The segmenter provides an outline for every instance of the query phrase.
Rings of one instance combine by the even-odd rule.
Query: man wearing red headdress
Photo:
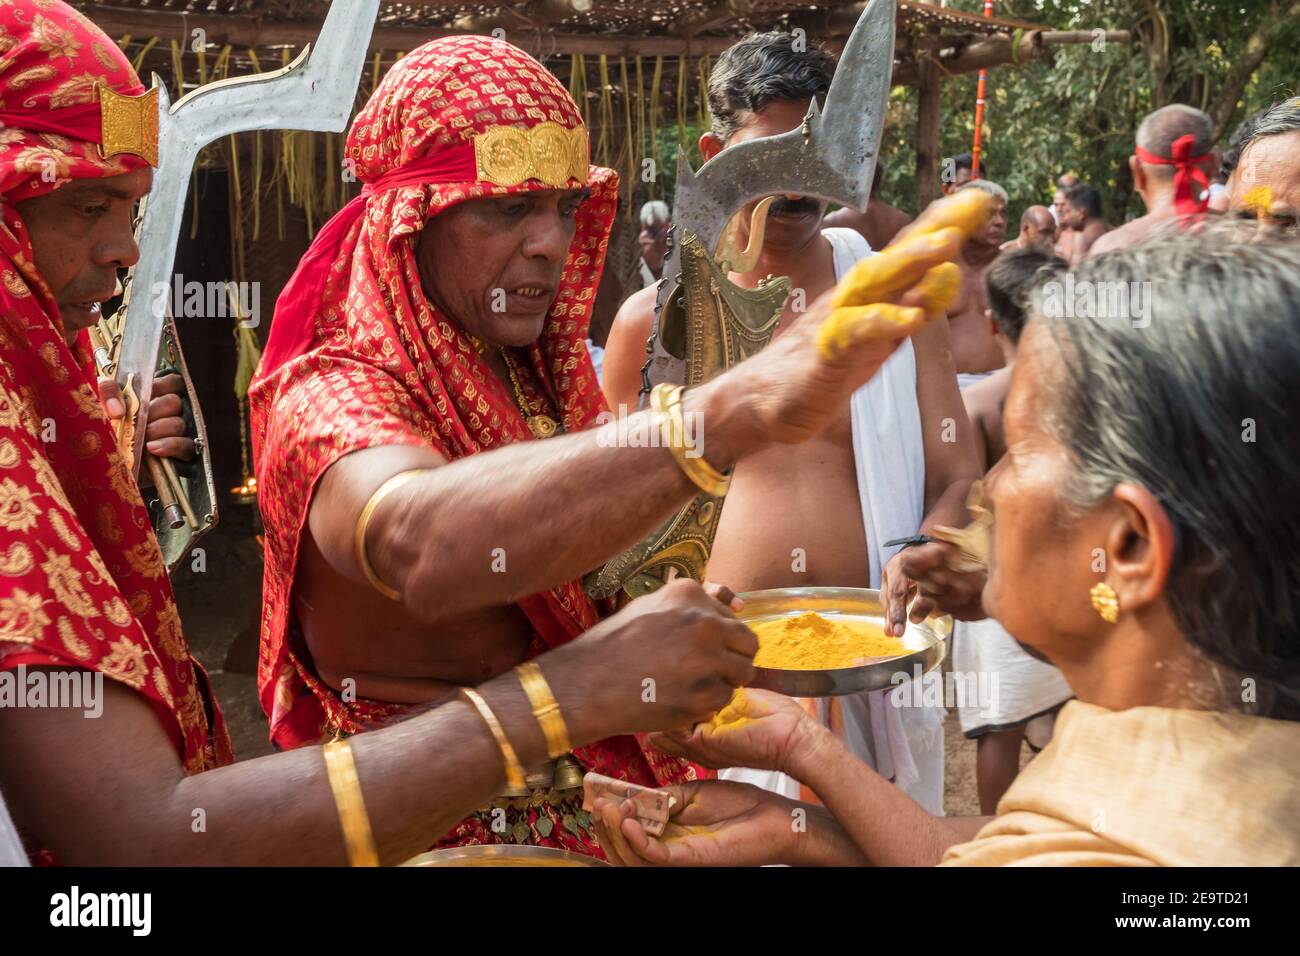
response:
[[[513,676],[479,684],[476,694],[365,738],[232,764],[228,736],[206,678],[189,653],[149,518],[98,398],[85,330],[114,291],[117,271],[137,262],[132,209],[151,186],[156,101],[148,99],[125,57],[103,33],[60,0],[2,0],[0,9],[0,468],[0,856],[11,857],[15,843],[9,812],[32,854],[69,863],[372,864],[407,860],[499,787],[504,764],[495,734],[512,741],[517,761],[543,760],[547,742]],[[566,732],[580,745],[619,729],[667,729],[707,717],[752,673],[753,635],[692,582],[679,582],[545,659],[549,688],[566,706]],[[646,711],[611,692],[578,695],[592,659],[614,686],[641,679],[647,635],[654,635],[661,708]],[[153,426],[174,418],[176,395],[151,411],[147,448],[165,454],[172,445]],[[117,152],[106,132],[128,132],[129,152]],[[487,725],[477,705],[495,714]]]
[[[1162,228],[1178,222],[1181,226],[1200,221],[1208,207],[1209,173],[1217,163],[1213,148],[1213,120],[1201,110],[1182,104],[1171,104],[1148,115],[1137,128],[1135,154],[1128,159],[1134,185],[1147,209],[1146,214],[1098,237],[1086,252],[1089,257],[1140,243]]]
[[[355,120],[346,148],[364,192],[323,229],[279,300],[263,361],[250,392],[266,550],[260,689],[274,742],[285,748],[358,732],[413,705],[450,698],[460,686],[500,673],[595,626],[604,612],[582,590],[581,576],[639,540],[697,492],[687,468],[719,475],[739,458],[776,442],[803,442],[817,432],[898,343],[857,341],[851,357],[824,358],[814,345],[819,312],[788,340],[681,398],[684,414],[704,423],[703,465],[691,465],[671,450],[619,441],[612,426],[586,431],[605,406],[584,342],[616,202],[616,175],[589,164],[586,128],[565,88],[535,60],[500,39],[464,36],[431,41],[399,60]],[[597,852],[575,783],[584,768],[648,786],[692,779],[699,769],[624,734],[578,749],[549,747],[556,763],[452,830],[442,843],[524,842]],[[656,671],[648,665],[643,679],[618,691],[654,708]],[[658,434],[649,414],[637,413],[627,427]],[[609,678],[593,665],[593,689]]]

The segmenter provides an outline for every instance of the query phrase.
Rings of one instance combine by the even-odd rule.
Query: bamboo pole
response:
[[[982,139],[982,128],[985,114],[986,94],[986,86],[988,71],[987,67],[980,69],[978,76],[974,130],[973,137],[971,179],[979,179],[980,162]],[[983,10],[983,16],[988,19],[992,14],[993,0],[985,0]]]

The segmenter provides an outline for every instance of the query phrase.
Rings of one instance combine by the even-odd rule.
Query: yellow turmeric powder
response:
[[[747,708],[747,699],[743,688],[737,688],[729,701],[722,709],[714,715],[708,723],[709,730],[714,733],[720,733],[735,730],[749,723],[754,722],[752,718],[744,715]]]
[[[882,627],[867,620],[837,617],[828,618],[812,611],[798,615],[750,624],[759,639],[759,649],[754,661],[755,666],[783,670],[818,670],[850,667],[865,663],[868,658],[896,657],[909,653],[902,641],[885,635]]]

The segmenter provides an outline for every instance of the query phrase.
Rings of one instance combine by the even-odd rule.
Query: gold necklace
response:
[[[504,347],[498,350],[507,368],[517,403],[532,434],[539,440],[551,437],[561,430],[555,419],[535,407],[531,407],[517,375],[512,358]]]

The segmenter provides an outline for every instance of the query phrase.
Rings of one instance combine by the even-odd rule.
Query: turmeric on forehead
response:
[[[884,635],[882,627],[866,620],[849,618],[828,618],[814,612],[751,624],[759,640],[759,649],[754,661],[755,666],[782,670],[816,670],[849,667],[862,663],[867,658],[902,656],[908,652],[901,640]]]

